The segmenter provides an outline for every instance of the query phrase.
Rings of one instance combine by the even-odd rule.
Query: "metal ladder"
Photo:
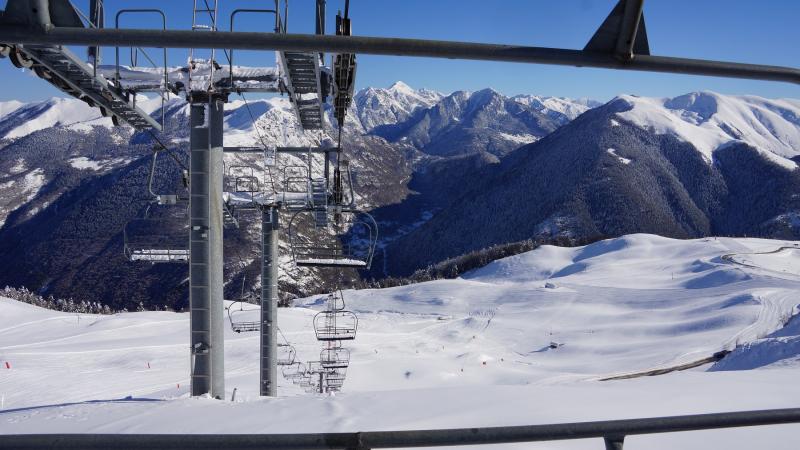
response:
[[[324,227],[328,225],[328,219],[327,202],[328,198],[327,183],[324,178],[319,178],[310,180],[311,187],[312,201],[314,211],[315,225],[317,227]]]
[[[288,92],[303,130],[311,130],[322,129],[323,121],[323,102],[320,75],[320,58],[318,53],[314,52],[309,53],[293,52],[281,52],[281,58],[285,75],[285,86]],[[311,94],[317,96],[312,98]]]
[[[148,114],[136,107],[134,103],[129,103],[125,97],[116,91],[116,88],[100,76],[95,76],[92,69],[66,48],[62,46],[34,45],[27,45],[19,48],[30,57],[49,70],[58,81],[54,84],[62,90],[78,98],[84,97],[90,99],[92,103],[105,109],[108,114],[112,114],[138,130],[153,129],[160,130],[161,126]]]
[[[219,0],[194,0],[193,5],[192,31],[207,32],[213,32],[217,31],[217,20]],[[189,54],[189,81],[191,89],[199,89],[192,85],[193,75],[197,68],[197,64],[208,64],[209,68],[209,76],[207,89],[211,89],[213,85],[216,68],[215,49],[207,49],[208,55],[208,59],[198,58],[196,52],[203,51],[200,49],[191,48]]]

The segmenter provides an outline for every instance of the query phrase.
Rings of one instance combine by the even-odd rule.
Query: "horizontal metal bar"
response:
[[[600,438],[620,439],[624,436],[739,427],[800,423],[800,408],[779,409],[620,420],[524,426],[432,430],[390,431],[351,433],[285,434],[238,434],[224,435],[202,434],[65,434],[3,435],[0,444],[1,450],[21,450],[45,448],[92,450],[96,449],[135,450],[154,449],[186,450],[304,449],[387,448],[472,445]]]
[[[160,47],[265,50],[277,50],[307,52],[349,53],[513,62],[675,73],[778,81],[800,84],[800,69],[787,67],[657,56],[637,55],[630,61],[623,61],[608,53],[566,49],[445,41],[375,37],[215,31],[203,33],[181,30],[109,29],[89,29],[70,27],[49,28],[45,30],[13,25],[1,25],[0,30],[0,41],[5,43]]]
[[[326,153],[337,152],[339,149],[335,147],[277,147],[276,150],[277,153]]]
[[[226,153],[265,153],[265,147],[224,147],[223,150]]]

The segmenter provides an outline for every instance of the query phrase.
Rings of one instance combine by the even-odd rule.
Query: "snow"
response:
[[[357,92],[354,97],[355,114],[358,116],[359,122],[364,131],[368,132],[378,126],[396,124],[408,119],[418,108],[430,108],[444,97],[441,93],[422,89],[416,90],[399,80],[386,89],[370,87]]]
[[[501,132],[497,132],[503,139],[519,144],[523,145],[532,143],[538,140],[536,136],[528,134],[523,133],[519,134],[513,134]]]
[[[14,100],[6,101],[0,102],[0,121],[7,115],[18,109],[24,105],[24,103]]]
[[[96,161],[90,160],[86,157],[76,157],[69,160],[70,165],[75,168],[82,170],[87,169],[96,171],[101,169],[102,165]]]
[[[627,165],[631,163],[633,161],[630,159],[619,156],[614,148],[607,148],[607,153],[615,157],[623,164]]]
[[[22,195],[26,196],[25,202],[31,201],[38,193],[45,183],[44,169],[38,168],[24,175],[22,182]]]
[[[11,123],[4,123],[5,133],[0,138],[20,138],[37,131],[56,126],[74,127],[79,130],[90,129],[90,125],[104,126],[108,128],[112,127],[111,119],[101,117],[98,109],[89,107],[86,103],[76,99],[52,98],[48,101],[25,104],[4,115],[0,116],[0,120]]]
[[[116,158],[97,160],[88,158],[84,156],[74,157],[68,160],[69,164],[74,168],[81,170],[89,170],[101,172],[106,171],[112,168],[128,164],[132,160],[129,158]]]
[[[24,158],[18,158],[15,163],[15,165],[10,168],[9,173],[10,174],[18,174],[23,172],[27,169]]]
[[[701,239],[684,241],[639,234],[574,248],[545,247],[494,262],[459,278],[378,290],[344,291],[347,308],[359,314],[358,338],[345,344],[353,353],[343,391],[335,396],[307,394],[284,379],[279,379],[279,399],[257,399],[258,334],[225,332],[226,398],[238,387],[237,402],[188,398],[188,314],[165,312],[124,313],[111,316],[78,315],[45,310],[0,298],[0,364],[8,360],[13,369],[0,369],[0,395],[5,397],[5,410],[0,411],[0,433],[70,432],[133,433],[194,433],[329,432],[534,424],[798,406],[798,349],[784,344],[783,355],[757,353],[755,368],[771,360],[766,369],[705,371],[706,367],[661,376],[606,382],[598,378],[697,360],[724,348],[745,354],[765,338],[795,342],[800,326],[781,328],[787,317],[797,310],[800,275],[794,272],[800,255],[793,251],[767,253],[794,243],[756,239]],[[752,448],[754,443],[772,448],[795,448],[796,426],[773,427],[629,438],[639,449],[706,448],[710,438],[719,449]],[[298,300],[295,307],[279,309],[279,326],[302,360],[317,360],[321,347],[310,326],[314,314],[322,308],[324,296]],[[759,268],[738,264],[733,257],[762,252]],[[563,442],[546,448],[597,448],[598,441]],[[258,320],[257,306],[245,305],[237,320]],[[550,342],[564,344],[554,350]]]
[[[798,166],[790,158],[800,155],[800,108],[797,104],[784,100],[771,100],[754,96],[730,96],[704,91],[673,98],[649,98],[624,95],[617,97],[628,103],[633,109],[616,114],[621,118],[658,134],[671,134],[695,146],[709,163],[713,161],[713,152],[733,142],[744,142],[754,147],[770,160],[788,169],[793,169]]]
[[[573,120],[588,110],[601,104],[597,102],[589,99],[573,99],[562,97],[552,97],[532,95],[518,95],[511,98],[514,100],[527,106],[530,106],[538,111],[551,117],[560,116],[564,117],[569,121]]]

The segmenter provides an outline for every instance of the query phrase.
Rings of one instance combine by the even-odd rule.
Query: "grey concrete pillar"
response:
[[[277,320],[279,244],[279,216],[277,207],[267,207],[262,212],[262,278],[261,311],[260,362],[260,396],[277,396]]]
[[[222,143],[223,127],[222,120],[224,103],[213,99],[210,103],[192,103],[190,114],[190,203],[189,207],[190,221],[190,279],[191,395],[197,396],[209,393],[213,398],[224,398],[223,286],[222,217]]]

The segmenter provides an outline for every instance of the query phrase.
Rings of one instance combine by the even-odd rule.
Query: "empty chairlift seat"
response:
[[[238,310],[234,310],[234,304],[241,301],[237,301],[228,307],[228,315],[232,330],[237,333],[260,331],[260,323],[257,321],[247,321],[242,319],[242,313],[246,312],[241,308]]]
[[[305,364],[301,362],[294,362],[291,364],[285,365],[282,369],[282,374],[285,378],[294,382],[296,380],[303,377],[307,370]]]
[[[350,358],[350,351],[346,348],[340,346],[323,349],[320,354],[320,363],[324,368],[333,369],[347,368],[349,366]]]
[[[377,224],[370,214],[354,210],[345,210],[339,211],[332,208],[321,211],[327,216],[326,226],[317,226],[320,222],[318,215],[320,211],[313,209],[308,209],[296,212],[290,221],[288,231],[291,251],[294,262],[298,266],[331,267],[368,269],[372,261],[377,241]]]
[[[189,261],[189,251],[188,247],[189,235],[186,218],[166,217],[146,218],[134,219],[127,223],[124,229],[124,254],[129,260],[134,262],[143,261],[154,263],[181,263]]]
[[[294,347],[287,343],[280,343],[277,347],[277,365],[282,366],[289,366],[295,363],[296,352]]]
[[[322,341],[351,340],[355,339],[358,323],[358,319],[355,313],[348,311],[323,311],[315,315],[313,323],[317,340]]]

